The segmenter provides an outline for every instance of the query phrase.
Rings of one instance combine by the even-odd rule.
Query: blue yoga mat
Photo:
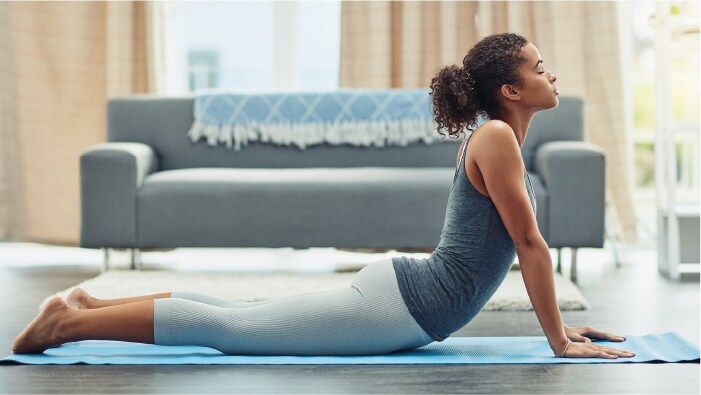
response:
[[[661,362],[699,362],[699,348],[674,332],[640,336],[626,336],[625,342],[593,341],[598,344],[636,352],[633,358],[606,359],[592,358],[555,358],[544,336],[522,337],[451,337],[442,342],[435,342],[417,349],[382,355],[362,356],[274,356],[252,355],[226,355],[212,348],[199,346],[165,346],[116,341],[92,340],[68,343],[46,350],[44,354],[14,354],[0,360],[0,364],[14,363],[31,364],[116,364],[123,365],[234,364],[269,364],[273,365],[320,364],[542,364],[569,363],[602,363]]]

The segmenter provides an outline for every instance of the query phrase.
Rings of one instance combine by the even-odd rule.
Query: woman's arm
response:
[[[568,339],[565,332],[565,327],[562,321],[561,314],[557,303],[553,275],[553,270],[550,253],[547,245],[543,239],[515,244],[523,279],[530,299],[539,322],[548,340],[550,346],[556,356],[561,356],[567,345]]]
[[[480,134],[472,138],[473,154],[478,167],[483,176],[487,190],[513,242],[518,256],[525,285],[536,314],[551,347],[556,356],[560,356],[567,349],[566,357],[599,357],[603,358],[632,357],[634,353],[594,344],[590,341],[583,343],[587,337],[618,341],[623,341],[621,337],[599,331],[587,326],[578,328],[565,328],[560,313],[555,294],[552,263],[548,246],[540,233],[524,181],[525,166],[523,162],[518,142],[513,131],[508,124],[500,121],[489,121],[479,128]],[[576,341],[571,344],[568,339]]]

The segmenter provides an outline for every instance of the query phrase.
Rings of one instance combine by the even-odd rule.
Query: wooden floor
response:
[[[661,393],[666,394],[699,393],[699,364],[659,363],[638,364],[622,363],[618,364],[476,365],[378,365],[336,366],[331,365],[217,366],[186,365],[181,366],[57,365],[0,365],[0,393],[340,393],[636,393]],[[654,251],[644,251],[637,247],[621,251],[622,267],[616,269],[611,252],[601,249],[580,249],[578,285],[593,307],[588,311],[562,313],[567,325],[589,325],[621,335],[638,335],[675,331],[699,346],[699,282],[678,283],[665,279],[657,273]],[[63,264],[29,265],[0,265],[0,291],[3,318],[0,322],[0,355],[5,356],[11,353],[11,341],[38,313],[38,304],[47,296],[100,273],[99,261],[92,266]],[[543,336],[542,331],[533,312],[483,312],[454,336]],[[563,274],[569,274],[567,254],[563,254]]]

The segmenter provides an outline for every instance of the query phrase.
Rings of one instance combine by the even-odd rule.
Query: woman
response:
[[[555,295],[550,252],[538,229],[535,214],[535,199],[520,153],[531,119],[537,111],[553,108],[558,104],[555,75],[545,71],[537,48],[520,35],[498,34],[484,38],[471,49],[463,60],[463,67],[449,66],[439,71],[431,83],[433,110],[439,128],[457,137],[464,128],[475,125],[478,114],[485,114],[491,119],[472,132],[461,147],[440,243],[428,259],[394,258],[374,262],[358,272],[348,287],[332,291],[306,294],[259,302],[232,302],[197,293],[177,292],[110,300],[97,300],[78,287],[64,301],[58,297],[51,299],[42,311],[13,342],[14,353],[37,353],[66,342],[92,339],[113,340],[170,345],[200,345],[214,348],[228,354],[309,355],[356,355],[381,354],[420,347],[435,341],[442,341],[469,322],[489,300],[505,277],[517,254],[530,299],[554,355],[558,357],[632,357],[633,353],[594,344],[590,338],[620,341],[624,338],[587,327],[568,327],[563,324]],[[466,147],[474,135],[472,150]]]

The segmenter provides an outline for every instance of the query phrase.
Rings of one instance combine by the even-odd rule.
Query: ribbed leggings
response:
[[[160,345],[196,345],[214,348],[226,354],[251,355],[365,355],[382,354],[421,347],[434,341],[418,324],[408,310],[400,293],[391,259],[385,259],[365,266],[353,278],[349,286],[337,290],[303,294],[258,302],[233,302],[198,293],[174,291],[170,298],[154,299],[154,343]]]

